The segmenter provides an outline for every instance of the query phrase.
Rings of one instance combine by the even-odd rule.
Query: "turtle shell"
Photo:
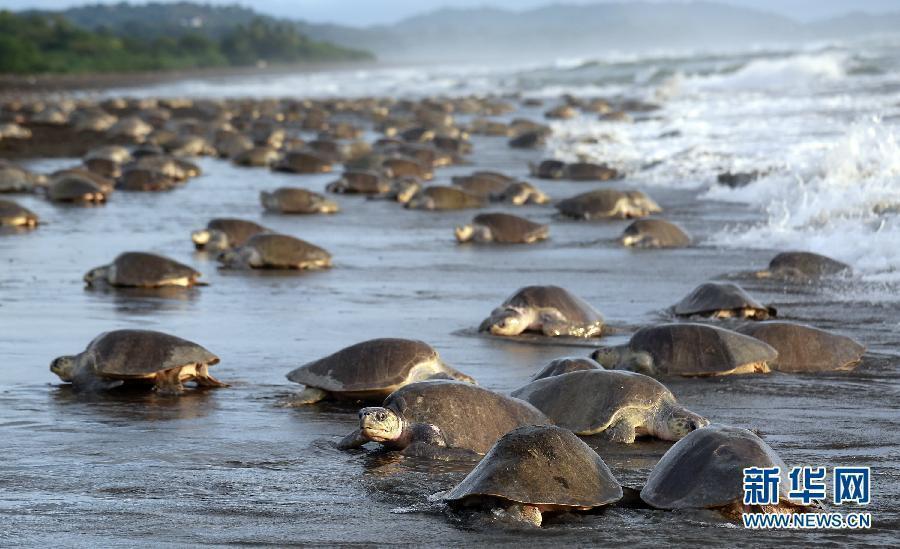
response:
[[[200,276],[199,272],[188,266],[159,255],[141,252],[127,252],[119,255],[109,267],[107,276],[110,283],[117,286],[148,287],[158,286],[168,280],[183,278],[194,279]]]
[[[786,499],[790,485],[787,466],[775,452],[760,438],[746,429],[719,425],[712,425],[694,431],[674,444],[663,456],[651,472],[647,482],[640,494],[642,499],[651,506],[662,509],[705,508],[721,507],[743,500],[743,469],[750,467],[781,467],[780,496]]]
[[[303,365],[288,373],[287,377],[290,381],[336,393],[381,392],[383,397],[410,381],[410,376],[416,366],[440,360],[438,353],[429,345],[421,341],[395,338],[380,338],[366,341],[352,345],[325,357]],[[457,372],[447,366],[448,377]]]
[[[623,237],[634,237],[645,236],[656,240],[658,246],[663,247],[682,247],[690,245],[691,239],[689,235],[678,225],[662,219],[638,219],[631,223],[623,232]]]
[[[390,185],[378,174],[372,171],[358,170],[352,171],[345,171],[339,180],[329,185],[326,189],[332,192],[367,194],[380,194],[390,191]]]
[[[741,367],[760,362],[771,364],[778,356],[777,350],[757,339],[729,330],[704,324],[688,323],[674,323],[639,329],[631,338],[629,346],[632,351],[643,351],[650,354],[660,372],[674,375],[699,376],[724,374]]]
[[[770,365],[773,370],[785,372],[816,372],[851,369],[859,363],[866,348],[862,345],[850,338],[806,325],[786,322],[766,322],[752,324],[738,328],[738,332],[751,336],[768,344],[778,351],[778,357]]]
[[[86,194],[101,195],[104,193],[99,186],[91,181],[81,177],[69,176],[58,178],[48,185],[48,197],[51,201],[62,202],[81,201]]]
[[[672,402],[676,399],[666,387],[651,377],[632,372],[604,370],[586,370],[562,374],[534,381],[512,392],[512,396],[525,400],[540,410],[555,424],[585,435],[601,432],[610,426],[618,412],[625,408],[646,409],[648,417],[655,414],[661,402]]]
[[[408,422],[430,424],[440,428],[448,447],[466,449],[482,454],[488,451],[500,437],[515,428],[528,425],[546,425],[551,423],[546,416],[527,402],[467,383],[457,381],[437,380],[411,383],[395,391],[385,399],[383,406],[392,410]]]
[[[311,243],[288,235],[261,233],[252,237],[245,243],[245,247],[252,247],[260,254],[264,267],[279,268],[294,268],[298,265],[314,261],[330,260],[331,256],[327,251]]]
[[[618,171],[604,164],[598,164],[586,162],[567,163],[564,169],[564,176],[568,179],[578,181],[606,181],[621,177]]]
[[[523,308],[552,308],[558,310],[568,321],[582,323],[594,323],[603,319],[601,314],[585,301],[562,288],[557,286],[547,285],[549,286],[528,286],[520,289],[503,303],[500,307]]]
[[[475,196],[486,198],[503,191],[511,184],[507,181],[491,177],[466,176],[464,177],[454,177],[452,183],[464,191]]]
[[[267,198],[272,197],[277,201],[277,210],[283,213],[314,213],[318,212],[319,206],[327,199],[322,195],[302,188],[286,187],[281,187],[270,193],[262,192],[261,196],[264,205]]]
[[[611,216],[620,200],[627,200],[628,197],[625,192],[613,189],[602,189],[583,193],[559,202],[555,207],[564,215],[579,219],[587,219]]]
[[[268,229],[254,222],[239,219],[229,218],[215,218],[208,223],[207,229],[220,231],[227,235],[229,246],[236,247],[243,245],[249,238],[258,234],[268,232]]]
[[[481,225],[489,228],[494,241],[500,243],[517,243],[525,241],[529,236],[545,233],[548,229],[547,225],[539,224],[518,216],[502,213],[485,213],[474,216],[473,225]]]
[[[432,199],[434,203],[434,209],[439,210],[448,210],[480,207],[484,205],[484,200],[455,187],[437,185],[424,188],[420,192],[420,196]]]
[[[81,364],[90,367],[95,374],[110,377],[118,377],[143,376],[170,369],[195,364],[213,365],[219,362],[219,358],[200,345],[181,338],[160,332],[145,330],[117,330],[104,333],[95,338],[78,357]]]
[[[610,504],[622,498],[623,492],[618,482],[599,455],[570,431],[554,426],[523,426],[504,435],[462,482],[444,496],[445,501],[456,502],[475,496],[490,496],[524,504],[585,509]]]
[[[331,171],[331,162],[327,159],[320,155],[308,152],[300,151],[292,151],[285,154],[283,160],[276,165],[276,169],[296,173],[323,173]]]
[[[853,270],[849,265],[826,256],[809,252],[792,251],[779,253],[769,262],[769,271],[776,273],[798,274],[811,278],[816,278],[849,273]]]
[[[739,286],[733,283],[725,283],[709,282],[700,285],[674,306],[674,314],[681,316],[702,315],[721,310],[735,310],[749,308],[765,311],[769,310],[766,306],[758,302]]]
[[[12,201],[0,199],[0,226],[16,226],[26,224],[30,222],[37,222],[38,216],[33,212],[21,206],[17,203]]]
[[[577,371],[590,370],[603,370],[605,368],[593,359],[584,357],[564,357],[553,360],[549,363],[531,378],[531,381]]]

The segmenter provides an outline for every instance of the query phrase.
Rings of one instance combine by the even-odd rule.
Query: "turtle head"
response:
[[[460,243],[468,242],[473,238],[474,234],[474,227],[468,223],[467,225],[457,226],[455,229],[455,235],[457,239]]]
[[[402,204],[407,204],[421,188],[421,185],[415,179],[409,178],[404,178],[392,184],[392,189],[396,197],[396,201]]]
[[[487,319],[479,326],[479,331],[487,331],[494,335],[507,336],[512,336],[519,335],[527,329],[530,323],[522,312],[514,308],[508,307],[504,308],[495,309]]]
[[[384,442],[395,441],[401,438],[404,430],[404,422],[402,418],[390,409],[379,407],[370,407],[359,410],[360,433],[369,440],[376,442]]]
[[[73,380],[76,363],[74,356],[62,356],[53,360],[50,366],[50,370],[60,378],[63,382],[70,382]]]
[[[260,191],[260,201],[264,208],[271,211],[280,211],[280,205],[278,200],[274,193],[264,191]]]
[[[258,253],[255,249],[246,247],[239,247],[241,248],[230,249],[223,251],[217,256],[217,260],[221,263],[223,268],[242,268],[251,267],[255,264],[260,262],[259,260]]]
[[[108,270],[109,269],[105,266],[92,269],[85,274],[83,278],[84,282],[89,286],[93,286],[100,282],[103,282],[107,280]]]
[[[656,375],[656,368],[653,358],[649,353],[642,351],[633,351],[626,346],[601,347],[594,351],[590,357],[608,369],[616,369],[632,371],[647,375]]]
[[[405,203],[405,207],[411,209],[416,209],[435,210],[435,203],[432,197],[416,194],[410,198]]]
[[[192,232],[191,237],[196,249],[201,250],[225,250],[229,248],[227,235],[222,231],[211,229],[203,229]]]
[[[664,440],[677,441],[694,431],[700,429],[709,425],[709,420],[678,405],[672,405],[662,410],[658,415],[655,427],[655,435],[659,438]]]

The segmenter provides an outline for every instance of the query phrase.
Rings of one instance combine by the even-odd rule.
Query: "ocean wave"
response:
[[[867,279],[878,281],[900,281],[900,187],[900,136],[896,127],[886,126],[877,118],[855,124],[840,138],[830,143],[808,143],[796,146],[786,154],[786,166],[743,188],[733,189],[717,186],[707,192],[703,198],[743,202],[759,206],[764,212],[764,221],[750,226],[730,227],[712,236],[709,242],[726,247],[796,249],[822,253],[850,263]]]
[[[839,52],[795,55],[781,58],[765,58],[755,59],[730,72],[688,77],[684,84],[697,90],[760,90],[806,88],[820,83],[834,82],[843,79],[847,73],[847,56]]]

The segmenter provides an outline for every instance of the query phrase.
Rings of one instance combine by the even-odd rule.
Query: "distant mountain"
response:
[[[383,61],[412,61],[545,60],[562,56],[583,57],[610,50],[629,51],[640,49],[723,47],[850,37],[873,33],[900,32],[900,14],[877,15],[855,14],[804,24],[789,18],[758,10],[706,1],[688,3],[605,3],[589,5],[557,4],[521,11],[488,8],[442,9],[406,19],[395,24],[373,26],[364,28],[294,21],[298,31],[312,39],[375,53]],[[84,6],[63,11],[65,17],[86,28],[147,37],[174,36],[196,31],[217,38],[238,25],[243,25],[260,15],[249,8],[238,6],[218,6],[182,2],[173,4],[156,3],[132,5],[126,3]]]

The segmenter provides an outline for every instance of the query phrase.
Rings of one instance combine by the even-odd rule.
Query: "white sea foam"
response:
[[[760,206],[764,212],[764,220],[750,227],[730,227],[710,238],[712,243],[728,247],[804,249],[829,255],[852,264],[869,280],[900,281],[900,145],[900,135],[896,127],[886,126],[876,119],[857,123],[838,139],[830,143],[796,146],[786,152],[786,166],[744,188],[734,189],[718,186],[707,192],[705,198],[744,202]]]
[[[755,59],[731,73],[717,74],[693,77],[688,80],[689,84],[698,89],[737,90],[758,90],[803,88],[826,82],[835,82],[845,77],[847,59],[845,54],[834,52],[827,53],[794,55],[788,57]]]

